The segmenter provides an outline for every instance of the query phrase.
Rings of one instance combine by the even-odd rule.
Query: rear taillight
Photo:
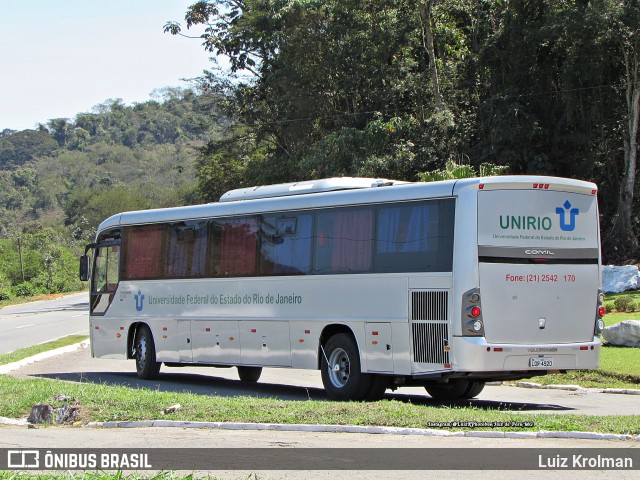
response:
[[[481,299],[479,288],[475,288],[463,294],[462,303],[462,317],[461,321],[462,333],[465,336],[484,336],[484,325],[482,316]]]
[[[606,310],[603,304],[604,300],[604,295],[602,291],[599,291],[598,295],[596,315],[595,316],[595,322],[594,335],[600,335],[604,328],[604,322],[601,318],[606,314]]]

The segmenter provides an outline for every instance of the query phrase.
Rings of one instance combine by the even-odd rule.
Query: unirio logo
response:
[[[142,311],[143,309],[143,304],[145,296],[144,293],[143,295],[139,289],[138,294],[135,295],[136,309],[138,311]]]
[[[574,231],[576,224],[576,218],[579,214],[579,208],[571,208],[571,203],[567,200],[563,205],[564,208],[560,207],[556,207],[556,212],[560,218],[560,226],[561,230],[566,231]],[[569,218],[568,223],[566,217],[567,213]]]

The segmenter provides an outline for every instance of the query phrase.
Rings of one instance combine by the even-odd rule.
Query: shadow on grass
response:
[[[75,372],[73,373],[44,373],[33,375],[40,378],[55,379],[79,383],[87,383],[153,390],[164,392],[188,393],[200,395],[234,397],[245,396],[283,400],[300,401],[312,400],[330,401],[323,389],[315,387],[306,387],[264,382],[248,383],[213,375],[203,375],[191,373],[161,372],[156,380],[141,380],[133,373],[93,372]],[[416,394],[398,394],[387,390],[384,399],[419,405],[447,408],[456,408],[469,407],[489,411],[513,411],[517,412],[538,411],[550,413],[571,411],[576,409],[556,404],[511,402],[477,399],[450,401],[437,401],[428,396],[421,387],[415,387]]]

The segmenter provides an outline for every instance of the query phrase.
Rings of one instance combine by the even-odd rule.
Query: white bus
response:
[[[427,183],[411,183],[359,178],[338,178],[228,191],[217,203],[116,214],[103,222],[81,261],[81,277],[90,279],[90,319],[92,357],[135,359],[138,376],[147,379],[157,377],[162,363],[168,366],[194,365],[237,368],[241,381],[256,382],[264,366],[320,370],[328,397],[341,400],[373,400],[400,386],[423,386],[434,399],[471,398],[479,394],[487,381],[517,379],[576,369],[591,369],[599,367],[600,333],[603,328],[597,190],[593,183],[562,178],[523,176],[508,176]],[[86,253],[93,249],[92,269]]]

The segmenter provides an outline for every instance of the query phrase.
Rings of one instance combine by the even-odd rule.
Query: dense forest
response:
[[[183,22],[170,21],[163,27],[168,34],[189,37],[193,26],[206,27],[192,47],[206,49],[218,59],[190,90],[165,90],[155,100],[129,107],[112,100],[72,119],[54,119],[34,130],[0,132],[0,290],[15,292],[18,285],[56,288],[51,259],[62,253],[47,253],[36,246],[64,244],[68,252],[90,239],[98,222],[115,211],[217,200],[221,193],[235,187],[342,175],[386,177],[413,181],[425,178],[424,173],[458,164],[478,171],[483,164],[502,167],[511,173],[557,175],[594,181],[598,184],[604,259],[608,262],[637,261],[640,222],[636,178],[640,116],[640,2],[634,0],[320,0],[202,0],[188,8]],[[17,261],[14,257],[29,246],[37,259]],[[28,261],[39,266],[28,274]]]
[[[202,91],[224,98],[222,113],[236,122],[203,150],[200,162],[200,192],[212,200],[230,186],[342,175],[360,175],[417,180],[421,172],[437,169],[450,162],[478,167],[484,163],[508,167],[510,173],[555,175],[591,180],[598,184],[605,259],[616,262],[637,259],[638,207],[635,201],[640,109],[640,2],[633,0],[217,0],[196,1],[186,13],[184,26],[174,20],[164,26],[168,33],[189,36],[189,26],[206,27],[199,42],[232,71],[216,70],[200,80]]]

